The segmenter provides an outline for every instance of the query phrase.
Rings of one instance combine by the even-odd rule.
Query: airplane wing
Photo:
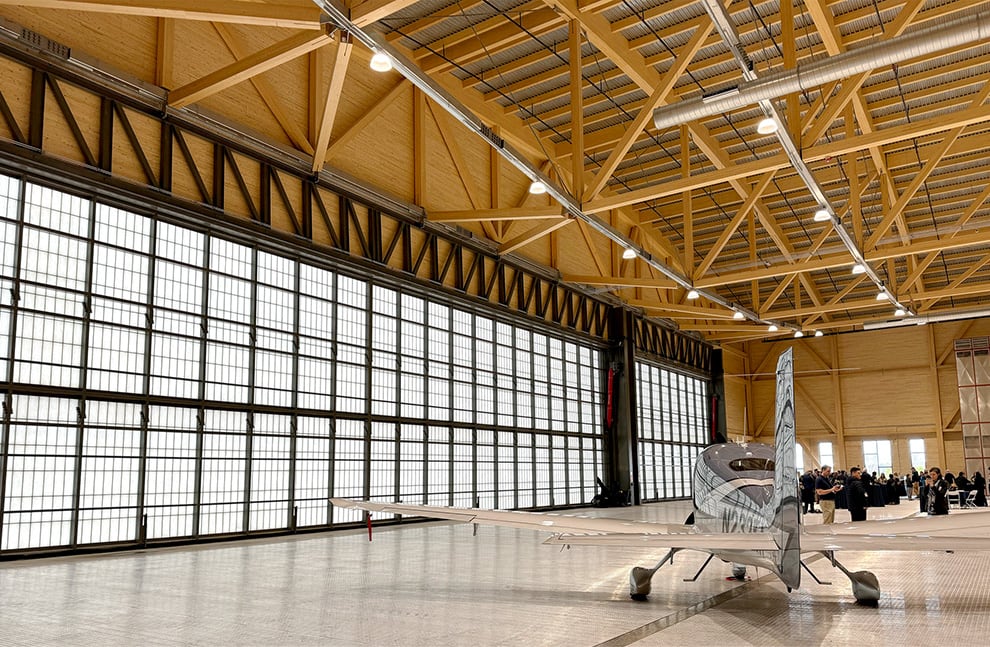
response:
[[[801,541],[802,551],[868,550],[873,551],[925,551],[990,550],[990,511],[976,510],[962,510],[939,516],[919,515],[896,519],[806,526]]]
[[[548,544],[680,548],[714,552],[729,550],[776,550],[777,546],[769,533],[699,533],[694,526],[587,516],[572,514],[474,509],[350,500],[332,497],[331,502],[338,507],[451,520],[458,522],[522,528],[553,533],[544,543]]]

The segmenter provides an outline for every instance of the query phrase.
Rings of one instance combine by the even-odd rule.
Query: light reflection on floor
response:
[[[433,523],[378,529],[371,544],[363,531],[144,552],[0,564],[0,644],[135,645],[217,644],[272,645],[698,645],[849,644],[854,642],[968,644],[990,633],[989,553],[849,553],[842,556],[847,568],[873,570],[880,580],[883,595],[877,609],[856,605],[845,577],[821,558],[810,567],[833,586],[816,585],[806,574],[801,589],[788,595],[780,582],[763,571],[752,572],[746,584],[726,580],[730,567],[716,560],[694,583],[685,583],[705,561],[701,553],[683,553],[658,573],[649,602],[637,603],[628,598],[628,569],[635,565],[648,566],[659,557],[641,549],[578,547],[569,550],[540,545],[545,535],[527,530],[479,527],[474,537],[470,526]],[[687,501],[622,509],[590,510],[589,514],[682,523],[691,509]],[[871,518],[907,515],[916,509],[913,501],[870,512]],[[805,523],[820,523],[819,515],[808,515]],[[838,522],[849,517],[839,510]]]

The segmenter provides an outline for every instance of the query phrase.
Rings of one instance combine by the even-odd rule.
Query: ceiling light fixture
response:
[[[547,189],[545,185],[540,181],[533,181],[530,185],[529,189],[529,193],[535,195],[539,195],[547,193]]]
[[[826,222],[831,220],[831,214],[826,208],[822,207],[815,211],[813,218],[814,222]]]
[[[865,273],[866,269],[865,265],[857,262],[853,265],[852,270],[852,274],[856,275]]]
[[[759,134],[764,135],[768,135],[776,133],[778,129],[776,121],[770,117],[766,117],[759,121],[756,129]]]
[[[906,311],[905,310],[901,308],[896,308],[894,315],[898,317],[902,317],[906,315]]]
[[[391,70],[393,66],[389,57],[385,54],[381,52],[376,52],[372,57],[370,63],[370,68],[377,72],[387,72]]]
[[[771,332],[777,332],[779,327],[775,324],[770,324],[768,327],[768,331]]]
[[[698,291],[697,290],[692,288],[688,292],[686,296],[687,300],[693,300],[698,299],[700,295]]]
[[[875,297],[877,301],[889,300],[890,296],[886,289],[881,288],[881,290],[877,293],[876,297]]]
[[[817,337],[821,337],[825,334],[820,330],[816,330],[814,336]]]
[[[794,334],[794,337],[797,338],[802,338],[804,335],[803,331],[799,330],[796,330]]]
[[[622,258],[626,260],[635,259],[637,256],[636,251],[632,248],[625,248],[622,254]]]
[[[733,318],[735,320],[741,320],[745,319],[745,315],[740,311],[736,310],[738,311],[734,311]]]

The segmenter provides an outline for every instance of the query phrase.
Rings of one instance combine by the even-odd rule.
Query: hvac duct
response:
[[[657,129],[664,129],[797,92],[807,90],[861,73],[980,41],[990,39],[990,11],[985,10],[917,30],[896,38],[863,47],[789,69],[770,73],[755,81],[747,82],[712,95],[659,108],[654,111],[654,122]]]

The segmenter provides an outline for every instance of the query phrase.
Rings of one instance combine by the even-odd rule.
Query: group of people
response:
[[[951,489],[959,489],[961,500],[968,496],[970,491],[975,491],[974,505],[987,506],[985,478],[977,471],[971,482],[961,471],[959,475],[945,474],[937,467],[932,467],[923,475],[913,468],[911,474],[901,478],[895,473],[889,478],[882,474],[878,477],[857,467],[833,474],[831,466],[823,465],[820,469],[807,471],[799,480],[804,513],[821,512],[823,525],[834,523],[836,507],[841,507],[849,510],[852,521],[866,521],[868,507],[883,506],[887,503],[898,504],[901,496],[920,499],[920,511],[932,515],[949,514],[948,493]],[[815,509],[816,501],[819,509]]]

